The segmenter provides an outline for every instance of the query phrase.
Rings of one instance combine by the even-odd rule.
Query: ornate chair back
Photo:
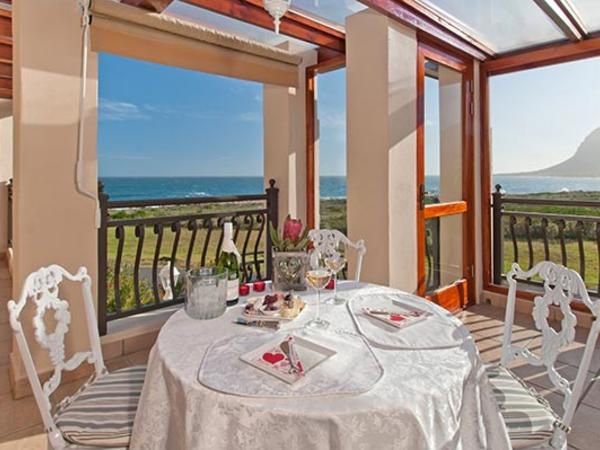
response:
[[[530,364],[536,366],[544,366],[553,385],[564,394],[564,412],[561,421],[566,427],[570,427],[578,402],[581,397],[600,329],[600,322],[597,318],[600,314],[600,301],[591,301],[584,282],[579,274],[575,271],[548,261],[539,263],[528,271],[524,271],[515,262],[507,276],[509,287],[506,311],[501,364],[505,367],[516,358],[523,358]],[[542,332],[542,347],[540,356],[531,352],[528,348],[513,344],[511,339],[514,319],[517,285],[517,278],[527,280],[537,276],[543,283],[543,293],[534,298],[533,316],[536,328]],[[579,300],[590,310],[594,317],[577,374],[573,384],[557,372],[555,365],[557,358],[562,349],[574,341],[577,319],[571,308],[571,304],[575,298]],[[560,330],[555,330],[548,322],[551,305],[558,306],[562,313]],[[554,442],[565,440],[566,436],[557,436],[556,433],[565,433],[556,429]]]
[[[95,377],[106,372],[101,350],[100,340],[98,332],[91,288],[91,279],[83,266],[73,275],[58,265],[50,265],[30,274],[26,279],[18,303],[13,300],[8,302],[10,321],[34,396],[51,442],[63,441],[53,418],[50,396],[60,384],[63,370],[74,370],[85,361],[95,366]],[[65,347],[64,338],[68,331],[71,318],[68,302],[59,297],[59,286],[64,279],[80,283],[83,297],[90,345],[90,349],[73,355],[69,359],[65,359]],[[42,386],[40,382],[28,344],[23,331],[20,315],[28,301],[33,301],[35,308],[33,319],[34,339],[48,352],[53,368],[53,374]],[[51,333],[46,329],[45,318],[46,313],[53,313],[56,325]]]
[[[361,240],[354,242],[349,239],[343,233],[338,230],[330,230],[326,229],[318,230],[316,229],[309,232],[309,238],[313,243],[315,249],[319,255],[324,256],[335,254],[339,254],[338,249],[340,244],[344,244],[347,248],[351,248],[355,250],[357,255],[355,272],[353,280],[359,283],[363,258],[366,253],[366,247],[364,241]]]

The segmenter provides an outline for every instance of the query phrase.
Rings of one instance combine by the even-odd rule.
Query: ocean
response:
[[[236,195],[262,193],[264,188],[262,177],[101,177],[107,192],[111,200],[133,200],[150,199]],[[507,176],[499,175],[494,177],[494,185],[499,183],[507,194],[523,194],[545,192],[587,191],[600,191],[600,178],[531,177],[525,176]],[[337,199],[346,197],[346,178],[342,176],[322,176],[320,180],[322,198]],[[439,176],[426,176],[426,188],[428,192],[434,193],[439,191]]]

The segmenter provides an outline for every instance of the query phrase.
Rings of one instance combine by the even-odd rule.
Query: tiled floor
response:
[[[5,366],[1,366],[2,372],[0,379],[0,449],[25,449],[29,450],[46,449],[46,438],[43,432],[36,406],[32,398],[13,401],[8,391]],[[479,305],[458,314],[474,335],[480,350],[482,359],[487,362],[499,361],[500,355],[504,310],[485,305]],[[575,450],[593,450],[600,447],[600,383],[594,383],[588,391],[577,411],[572,432],[569,437],[569,448]],[[562,396],[551,385],[547,377],[540,374],[540,370],[516,366],[514,370],[547,398],[554,408],[561,412]],[[578,361],[581,356],[583,344],[588,330],[578,330],[576,342],[560,355],[559,370],[567,376],[574,376]],[[534,330],[533,323],[529,316],[518,315],[513,339],[523,343],[529,342],[532,350],[539,348],[539,333]],[[147,351],[108,362],[110,370],[140,363],[147,359]],[[600,374],[600,352],[597,352],[592,363],[592,371],[589,375],[591,380]],[[72,392],[78,387],[76,382],[59,388],[58,399]]]

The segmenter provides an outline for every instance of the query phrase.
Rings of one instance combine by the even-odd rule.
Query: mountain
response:
[[[574,155],[562,162],[547,168],[535,171],[510,174],[511,175],[538,176],[571,177],[600,177],[600,128],[597,128],[588,135],[580,145]]]

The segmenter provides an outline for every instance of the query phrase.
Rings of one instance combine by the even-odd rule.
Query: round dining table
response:
[[[232,374],[232,355],[214,344],[232,339],[240,343],[275,331],[236,324],[236,319],[242,315],[244,299],[215,320],[193,320],[182,308],[165,323],[149,356],[147,373],[134,424],[130,448],[135,449],[279,450],[332,449],[449,449],[510,449],[510,443],[475,344],[463,324],[450,313],[427,300],[389,288],[364,283],[340,282],[338,292],[349,300],[346,305],[321,304],[321,316],[330,322],[330,328],[323,333],[348,333],[354,340],[363,339],[380,372],[365,389],[354,392],[335,391],[306,396],[258,369],[254,377],[264,376],[264,383],[278,388],[262,396],[259,385],[254,395],[243,395],[256,381],[245,380],[244,369]],[[381,340],[367,322],[360,322],[351,307],[362,308],[360,302],[378,295],[395,295],[427,311],[437,322],[423,321],[398,334],[404,338],[399,345]],[[307,305],[298,318],[282,326],[281,332],[298,332],[304,323],[314,317],[316,297],[312,291],[301,293]],[[218,384],[219,374],[231,389],[215,389],[202,380],[202,366],[209,356],[213,365],[211,383]],[[360,384],[361,369],[348,368],[343,378]],[[333,358],[320,366],[324,369],[336,363]],[[440,332],[440,325],[452,332]]]

